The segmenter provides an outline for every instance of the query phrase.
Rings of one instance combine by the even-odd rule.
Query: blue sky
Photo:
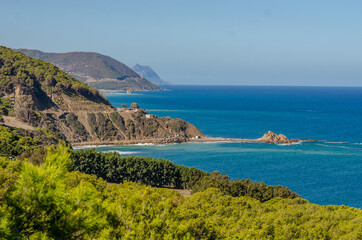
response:
[[[136,0],[120,1],[110,0],[98,1],[68,0],[57,1],[1,0],[0,29],[0,45],[16,48],[29,48],[52,52],[83,51],[98,52],[112,57],[130,66],[137,63],[150,66],[166,81],[183,84],[275,85],[362,86],[362,1],[336,1],[330,0],[308,1],[277,1],[266,0],[234,1],[202,0],[166,1]]]

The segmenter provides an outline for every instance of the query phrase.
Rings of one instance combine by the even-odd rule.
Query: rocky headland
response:
[[[53,135],[72,144],[83,144],[93,143],[106,144],[148,142],[160,142],[165,143],[186,141],[191,138],[205,136],[202,132],[193,125],[181,119],[166,117],[162,118],[149,114],[144,110],[137,107],[129,109],[117,109],[95,89],[72,77],[55,66],[51,64],[38,59],[32,58],[21,53],[5,47],[0,47],[0,114],[2,118],[2,124],[10,127],[27,129],[29,132],[42,130],[45,135]]]

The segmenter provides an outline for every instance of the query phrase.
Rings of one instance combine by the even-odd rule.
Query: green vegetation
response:
[[[41,98],[42,102],[41,104],[45,104],[48,101],[46,96],[44,96],[44,92],[49,95],[61,92],[75,98],[83,98],[110,105],[108,101],[102,97],[96,89],[93,89],[84,83],[72,77],[55,66],[47,62],[27,56],[21,53],[2,46],[0,46],[0,93],[10,93],[14,91],[14,87],[19,86],[26,88],[33,88],[38,89],[38,98]]]
[[[153,134],[153,133],[157,132],[157,131],[159,127],[159,123],[154,119],[140,119],[139,123],[143,124],[143,128],[144,130],[143,135],[146,136],[152,136]]]
[[[31,151],[37,148],[39,144],[39,142],[37,139],[30,137],[26,131],[21,129],[11,129],[7,127],[3,126],[0,126],[0,157],[3,156],[7,157],[14,158],[19,155],[26,151]]]
[[[138,109],[139,107],[138,103],[134,102],[131,104],[131,108]]]
[[[71,164],[71,152],[60,145],[57,149],[49,148],[43,163],[36,165],[22,161],[13,161],[0,157],[0,238],[5,239],[145,239],[362,239],[362,210],[343,206],[318,206],[300,198],[289,199],[275,198],[263,203],[249,197],[234,197],[224,194],[220,189],[210,188],[186,198],[173,190],[151,187],[135,183],[127,182],[120,184],[108,184],[100,178],[75,171],[70,173],[68,169]]]
[[[92,129],[91,128],[92,133],[96,134],[101,140],[105,139],[109,137],[113,137],[117,135],[117,131],[111,121],[107,118],[101,113],[93,114],[95,113],[88,113],[88,117],[89,125],[90,125]]]
[[[2,97],[4,98],[0,98],[0,115],[6,115],[6,116],[14,114],[13,113],[13,101],[9,98],[8,98]]]
[[[92,149],[82,150],[73,152],[71,156],[72,162],[70,169],[74,171],[79,171],[88,174],[95,175],[113,183],[121,183],[125,181],[137,182],[153,186],[162,187],[170,187],[190,189],[194,192],[204,191],[209,188],[218,188],[225,194],[236,197],[241,196],[249,196],[258,200],[264,202],[276,197],[289,198],[295,198],[299,196],[287,188],[280,186],[267,186],[263,183],[253,182],[249,179],[243,180],[232,180],[226,175],[216,172],[210,174],[194,168],[190,168],[183,166],[179,166],[170,161],[161,159],[156,159],[148,157],[139,157],[131,156],[123,157],[115,152],[109,153],[102,153]]]
[[[40,148],[61,142],[67,145],[69,144],[66,141],[55,134],[49,130],[41,128],[36,129],[35,131],[29,132],[23,129],[16,128],[12,128],[5,126],[0,126],[0,157],[3,156],[14,159],[20,156],[19,158],[28,157],[35,151]]]
[[[125,129],[125,123],[123,117],[119,115],[120,114],[116,112],[112,112],[110,115],[112,121],[115,125],[116,126],[121,130],[124,131]]]
[[[72,152],[71,158],[72,162],[70,169],[74,171],[79,171],[88,174],[93,174],[104,179],[109,182],[116,183],[120,183],[127,180],[129,181],[138,182],[153,186],[174,186],[178,187],[181,186],[179,171],[177,171],[177,167],[171,161],[159,159],[159,160],[148,157],[136,157],[132,156],[124,157],[119,156],[116,152],[106,153],[97,152],[97,151],[93,149],[81,150]]]
[[[75,134],[79,134],[77,135],[82,136],[86,137],[88,133],[87,132],[85,128],[78,120],[78,119],[76,115],[72,113],[71,113],[67,115],[66,119],[67,123],[71,126]]]
[[[181,131],[185,131],[187,127],[187,122],[181,119],[175,118],[176,119],[172,119],[168,124],[170,129],[171,129],[177,133],[179,133]]]

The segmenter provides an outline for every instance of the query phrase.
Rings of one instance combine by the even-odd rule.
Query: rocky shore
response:
[[[285,136],[286,135],[280,134],[278,135],[270,131],[266,132],[261,138],[254,139],[236,138],[232,138],[212,137],[202,137],[195,139],[191,139],[188,141],[195,142],[237,142],[256,143],[261,143],[282,144],[289,144],[296,143],[302,141],[315,141],[317,140],[309,139],[290,139]]]
[[[203,136],[198,137],[188,138],[182,137],[164,138],[160,138],[137,140],[132,140],[110,141],[97,141],[85,142],[73,143],[72,146],[94,146],[115,145],[119,145],[142,144],[166,144],[188,142],[232,142],[255,143],[260,143],[283,144],[289,144],[296,143],[302,141],[317,141],[310,139],[288,139],[285,135],[281,134],[278,135],[270,131],[266,132],[261,138],[256,139],[234,138],[212,137]]]

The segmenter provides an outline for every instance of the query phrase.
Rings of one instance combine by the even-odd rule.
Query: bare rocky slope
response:
[[[147,114],[143,109],[127,109],[123,110],[117,109],[95,89],[91,88],[85,84],[70,76],[55,66],[44,61],[30,57],[5,47],[0,47],[0,102],[11,102],[10,106],[0,106],[3,110],[0,115],[13,117],[13,121],[7,117],[7,122],[15,123],[19,121],[37,129],[43,129],[63,137],[72,143],[116,143],[146,141],[171,142],[180,142],[198,136],[205,135],[193,125],[181,119],[160,118],[156,116]]]
[[[55,65],[72,76],[86,83],[90,86],[98,89],[113,90],[130,90],[134,91],[147,90],[161,90],[158,86],[144,78],[139,76],[136,72],[124,64],[108,56],[92,52],[79,52],[57,53],[48,53],[37,50],[25,49],[19,49],[17,50],[29,56],[49,62]]]

